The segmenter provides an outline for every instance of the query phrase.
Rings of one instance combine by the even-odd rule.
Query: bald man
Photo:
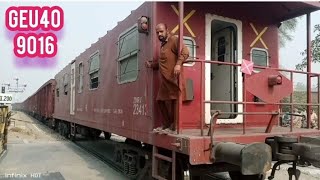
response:
[[[155,131],[163,130],[170,131],[175,131],[176,129],[175,110],[176,102],[179,96],[179,92],[184,93],[181,95],[185,96],[185,89],[183,77],[182,72],[182,65],[185,60],[189,57],[189,52],[186,46],[184,44],[180,53],[178,45],[179,38],[170,34],[166,24],[161,23],[156,26],[156,32],[161,44],[160,52],[159,57],[159,61],[155,63],[153,62],[146,62],[147,67],[160,70],[161,78],[161,84],[158,92],[157,99],[161,113],[163,116],[164,121],[162,122],[162,126],[155,129]],[[178,80],[179,75],[181,75],[182,83],[181,89],[179,89],[179,85]]]

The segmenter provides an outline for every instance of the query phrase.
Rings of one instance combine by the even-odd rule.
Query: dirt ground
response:
[[[33,118],[21,112],[18,112],[13,114],[9,129],[7,150],[0,158],[0,179],[6,179],[10,180],[19,179],[38,179],[59,180],[88,179],[103,180],[108,179],[121,180],[126,179],[125,177],[111,168],[106,164],[84,150],[77,146],[72,142],[67,140],[54,131]]]
[[[94,157],[80,149],[60,135],[38,121],[25,114],[20,112],[15,112],[12,117],[11,124],[9,127],[8,152],[5,156],[0,158],[0,179],[6,179],[5,176],[11,173],[23,173],[27,174],[36,173],[41,173],[43,180],[45,176],[48,179],[116,179],[126,179],[105,164],[101,162]],[[299,180],[320,180],[320,169],[313,167],[297,167],[301,172]],[[289,179],[287,169],[291,166],[286,164],[285,164],[280,166],[280,170],[276,171],[274,180],[285,180]],[[271,172],[271,170],[267,172],[266,180]],[[113,136],[113,137],[122,141],[123,139]],[[227,174],[224,178],[230,179]]]
[[[298,165],[297,170],[298,168],[301,172],[299,180],[319,180],[320,178],[320,169],[312,166],[306,167],[299,167]],[[280,170],[276,171],[275,177],[274,180],[285,180],[289,179],[289,176],[287,170],[287,169],[292,166],[290,165],[285,164],[280,166]],[[267,177],[270,175],[271,171],[271,170],[267,172]],[[293,179],[295,179],[294,177]]]

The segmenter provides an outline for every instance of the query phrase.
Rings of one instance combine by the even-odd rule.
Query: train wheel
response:
[[[67,123],[63,122],[61,122],[61,135],[65,137],[65,138],[69,138],[68,137],[70,133],[69,128]]]
[[[68,125],[65,123],[63,125],[63,136],[67,138],[68,138],[69,134],[70,134],[69,131]]]
[[[104,131],[104,137],[107,141],[108,140],[111,138],[111,133],[107,132]]]
[[[229,171],[229,175],[232,180],[263,180],[265,179],[265,175],[264,174],[250,175],[244,175],[239,171]]]
[[[71,135],[70,133],[70,140],[72,141],[76,141],[76,135]]]
[[[75,123],[70,123],[70,135],[69,136],[71,141],[76,141],[76,139],[77,127]]]
[[[96,139],[100,137],[101,131],[96,129],[90,129],[90,136],[95,139]]]
[[[177,156],[176,162],[175,175],[176,175],[175,179],[178,180],[203,180],[200,176],[196,176],[191,172],[193,171],[189,171],[189,167],[191,166],[188,161],[188,160],[181,156]],[[172,176],[172,167],[171,163],[166,163],[168,162],[161,161],[160,166],[160,170],[159,174],[162,175],[167,174],[169,175],[165,178],[172,179],[171,174]]]
[[[150,160],[149,162],[145,164],[145,166],[142,170],[142,171],[137,179],[138,180],[149,180],[153,179],[152,176],[152,163]]]
[[[62,123],[59,121],[58,123],[57,130],[60,135],[62,135]]]
[[[54,120],[54,127],[53,127],[55,132],[59,132],[59,121],[58,120]]]
[[[138,141],[128,138],[126,138],[125,143],[128,144],[138,147],[142,147],[142,145],[140,141]]]
[[[68,138],[70,132],[69,131],[68,126],[65,122],[59,121],[58,124],[58,131],[61,136]]]
[[[176,168],[176,180],[201,180],[203,179],[199,176],[194,176],[192,172],[187,169],[189,169],[188,165],[190,166],[189,162],[187,160],[179,159],[178,161],[177,159]]]
[[[180,162],[182,161],[177,161],[176,168],[176,180],[190,180],[190,179],[185,172],[185,171],[182,164]]]

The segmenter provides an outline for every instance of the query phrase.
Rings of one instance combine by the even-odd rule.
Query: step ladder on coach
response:
[[[172,170],[171,177],[172,180],[175,180],[176,174],[176,152],[174,151],[172,151],[172,153],[171,157],[169,157],[165,155],[159,153],[159,149],[157,146],[153,146],[152,161],[152,177],[159,180],[166,180],[166,178],[160,176],[159,173],[159,161],[161,160],[169,162],[172,166],[171,165]]]

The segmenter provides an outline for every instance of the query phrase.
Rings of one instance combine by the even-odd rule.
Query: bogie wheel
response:
[[[104,137],[107,141],[108,140],[111,138],[111,133],[108,132],[104,132]]]
[[[58,133],[61,135],[63,135],[63,126],[61,122],[59,122],[58,125]]]
[[[101,133],[101,131],[96,129],[91,128],[90,130],[89,128],[89,137],[93,139],[98,139]]]
[[[71,141],[76,141],[76,135],[72,135],[70,134],[69,136]]]
[[[142,145],[140,141],[138,141],[128,138],[126,138],[125,143],[128,144],[138,147],[142,147]]]
[[[189,167],[188,166],[189,162],[188,164],[187,160],[181,159],[177,159],[176,164],[176,180],[203,180],[203,178],[199,176],[194,176],[191,171],[188,170]],[[171,177],[170,178],[171,180]]]
[[[63,123],[62,126],[63,130],[62,135],[66,138],[68,138],[69,134],[70,134],[68,125],[65,123]]]

